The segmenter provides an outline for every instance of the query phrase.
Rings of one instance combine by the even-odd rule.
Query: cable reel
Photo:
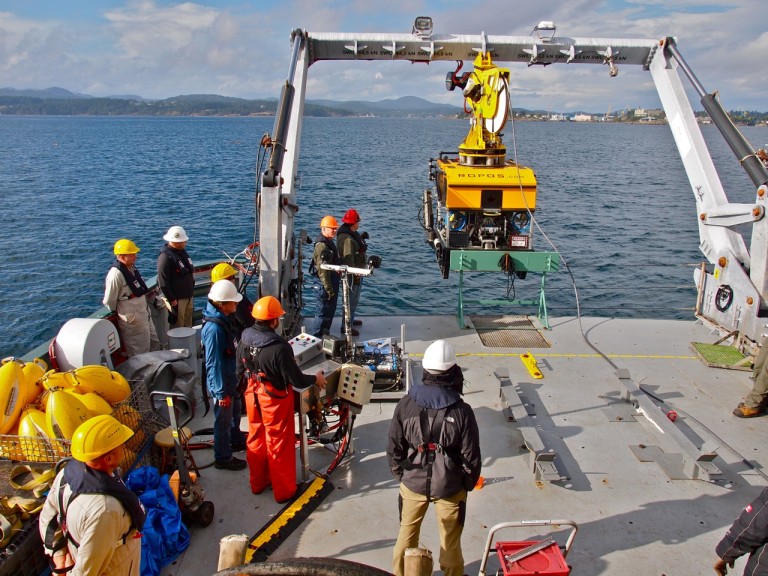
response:
[[[722,284],[718,289],[715,295],[715,306],[720,312],[724,312],[728,310],[732,304],[734,295],[733,290],[730,285]]]

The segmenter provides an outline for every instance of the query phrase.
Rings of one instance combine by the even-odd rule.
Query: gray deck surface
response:
[[[474,329],[459,329],[454,316],[364,317],[359,340],[400,335],[400,324],[406,324],[406,351],[417,364],[425,348],[435,339],[446,338],[455,346],[466,378],[465,400],[474,408],[480,428],[485,486],[469,495],[463,546],[467,574],[478,574],[489,528],[500,522],[562,518],[574,520],[580,528],[567,559],[574,575],[620,574],[691,575],[711,573],[715,546],[740,511],[767,483],[762,471],[768,460],[768,446],[765,440],[766,418],[738,419],[730,412],[752,386],[748,372],[709,368],[694,354],[689,342],[714,342],[718,336],[697,322],[681,321],[597,319],[549,318],[552,329],[544,333],[552,348],[530,349],[544,378],[533,379],[518,356],[528,349],[484,347]],[[341,464],[331,477],[334,490],[299,528],[283,542],[270,559],[319,556],[347,559],[390,571],[392,550],[398,529],[397,504],[398,485],[389,472],[385,453],[386,437],[394,402],[376,402],[365,406],[354,427],[354,457]],[[217,509],[213,523],[205,528],[193,527],[191,548],[163,571],[163,575],[206,576],[216,572],[220,538],[234,534],[253,535],[283,507],[275,503],[270,490],[258,496],[250,494],[247,473],[204,469],[200,480]],[[671,480],[656,462],[641,462],[629,447],[656,447],[670,454],[680,450],[644,417],[615,419],[615,414],[632,414],[631,406],[623,401],[615,369],[583,340],[582,327],[591,342],[620,368],[627,369],[633,381],[673,406],[679,415],[675,425],[700,445],[717,446],[715,464],[722,472],[722,480]],[[507,368],[511,380],[536,411],[533,423],[546,447],[555,451],[569,479],[559,482],[535,481],[517,424],[506,420],[499,392],[500,382],[493,372]],[[527,540],[548,535],[547,529],[516,528],[497,534],[495,541]],[[422,528],[421,541],[437,557],[439,543],[434,515],[430,510]],[[311,468],[324,471],[331,459],[330,451],[314,446],[309,452]],[[199,465],[211,461],[211,451],[195,452]],[[492,556],[486,573],[494,574],[499,565]],[[733,573],[743,571],[743,558]]]

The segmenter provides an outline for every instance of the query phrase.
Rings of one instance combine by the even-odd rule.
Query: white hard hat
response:
[[[215,282],[211,287],[207,298],[215,302],[240,302],[243,297],[237,290],[233,282],[227,279],[223,279]]]
[[[437,340],[430,345],[426,350],[423,356],[422,368],[433,371],[444,371],[448,370],[456,364],[456,354],[454,349],[449,343],[444,340]]]
[[[168,231],[163,237],[164,240],[168,242],[184,242],[188,241],[188,237],[183,227],[179,226],[171,226]]]

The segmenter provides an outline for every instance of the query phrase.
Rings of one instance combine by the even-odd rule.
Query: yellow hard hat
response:
[[[114,255],[126,255],[135,254],[139,252],[140,250],[136,244],[132,241],[128,239],[120,239],[115,243],[114,248]]]
[[[266,296],[259,299],[254,305],[252,312],[252,316],[257,320],[271,320],[282,317],[285,313],[279,301],[274,296]]]
[[[323,217],[321,221],[320,226],[322,228],[326,227],[331,228],[339,228],[339,225],[335,217],[328,215]]]
[[[126,426],[110,415],[98,415],[87,420],[78,426],[72,437],[71,452],[73,457],[82,462],[94,460],[99,457],[122,445],[134,435],[133,430]]]
[[[211,271],[211,281],[215,282],[222,279],[229,279],[235,276],[237,272],[235,268],[226,262],[222,262],[213,267]]]

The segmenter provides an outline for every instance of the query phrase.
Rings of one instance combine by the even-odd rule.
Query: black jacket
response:
[[[242,333],[245,329],[254,325],[255,321],[252,315],[253,303],[243,293],[243,298],[237,305],[235,313],[231,315],[230,322],[235,331],[236,338],[239,342]]]
[[[435,499],[453,496],[463,489],[472,490],[481,474],[481,457],[478,426],[472,408],[461,399],[459,391],[449,381],[439,382],[439,378],[432,377],[429,384],[414,385],[406,396],[399,401],[390,426],[387,450],[388,461],[393,475],[412,491]],[[422,414],[425,409],[428,417],[427,435],[437,413],[442,411],[443,421],[440,431],[435,431],[439,436],[439,449],[435,454],[430,475],[428,460],[429,451],[422,448],[428,440],[422,432]],[[429,495],[426,489],[429,475]]]
[[[766,547],[768,540],[768,488],[765,488],[758,497],[745,508],[716,547],[716,554],[728,564],[745,554],[750,554],[744,572],[744,576],[768,576],[768,551]]]
[[[193,266],[188,254],[184,249],[174,249],[167,244],[161,249],[157,264],[158,284],[164,295],[170,301],[175,301],[181,299],[188,299],[193,297],[195,283]]]
[[[257,323],[243,331],[238,345],[236,374],[239,382],[243,373],[247,370],[253,373],[262,372],[266,375],[266,379],[271,382],[274,388],[281,391],[288,390],[290,386],[302,390],[316,383],[315,375],[306,375],[302,373],[297,364],[290,344],[271,329]],[[254,356],[251,352],[251,348],[258,349],[258,355]]]

